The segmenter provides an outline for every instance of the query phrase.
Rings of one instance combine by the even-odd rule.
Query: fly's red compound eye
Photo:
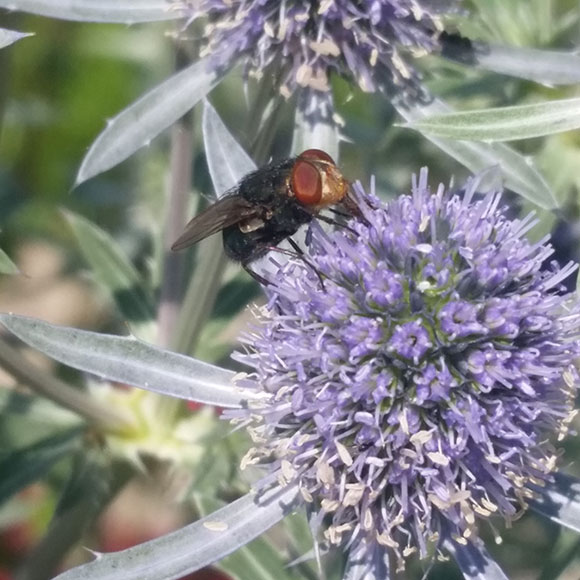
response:
[[[323,151],[319,149],[309,149],[300,154],[299,158],[311,159],[326,162],[335,165],[334,161],[330,155]]]
[[[316,166],[304,159],[303,160],[301,155],[296,161],[292,169],[290,182],[292,190],[297,200],[305,205],[314,205],[320,202],[322,195],[322,181],[320,173]]]

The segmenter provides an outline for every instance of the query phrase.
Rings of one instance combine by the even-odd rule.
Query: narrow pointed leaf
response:
[[[476,64],[480,68],[549,85],[563,85],[580,83],[580,57],[577,53],[540,50],[531,48],[492,45],[476,52]]]
[[[466,580],[508,580],[508,578],[484,547],[482,541],[477,544],[469,542],[465,546],[451,540],[444,541],[443,546],[454,558],[463,575]]]
[[[52,325],[40,320],[8,314],[0,314],[0,323],[24,342],[56,360],[74,368],[94,374],[103,378],[171,396],[229,408],[241,407],[248,399],[259,397],[255,393],[236,388],[231,383],[234,373],[216,366],[152,346],[131,337],[120,337]]]
[[[136,330],[140,329],[144,333],[136,332],[145,338],[154,317],[154,304],[152,296],[145,290],[143,280],[129,260],[111,236],[94,224],[79,216],[67,211],[65,215],[73,230],[85,259],[91,266],[96,279],[105,290],[110,294],[123,316],[127,318],[132,329]]]
[[[544,488],[537,488],[534,490],[538,493],[538,497],[530,501],[530,506],[535,512],[539,513],[548,518],[577,532],[580,532],[580,480],[567,475],[556,473],[553,482],[548,482]]]
[[[171,9],[171,4],[164,0],[0,0],[0,7],[6,9],[32,13],[59,19],[79,21],[130,23],[175,19],[181,16],[179,12]]]
[[[120,552],[99,555],[94,561],[61,574],[54,580],[170,580],[179,578],[217,561],[255,538],[279,521],[291,510],[296,497],[297,491],[295,487],[289,487],[266,500],[256,503],[254,494],[249,494],[198,521],[175,532]]]
[[[211,104],[205,100],[203,113],[202,126],[206,157],[215,193],[218,198],[239,183],[244,176],[256,169],[256,165],[250,157],[229,131]]]
[[[340,137],[339,128],[333,117],[334,109],[331,93],[319,93],[312,91],[306,91],[301,97],[296,111],[292,147],[293,154],[298,154],[309,148],[317,148],[327,152],[338,164],[339,161],[339,147]]]
[[[0,274],[11,274],[9,275],[19,274],[20,272],[17,266],[12,261],[4,251],[0,249]]]
[[[24,33],[8,29],[0,28],[0,49],[5,47],[21,39],[26,37],[33,36],[35,33]],[[0,7],[1,5],[1,0],[0,1]]]
[[[0,472],[2,476],[0,480],[0,505],[14,494],[44,476],[49,469],[59,460],[81,446],[79,435],[83,428],[77,428],[52,436],[26,447],[3,455],[0,460]]]
[[[136,101],[109,122],[106,128],[98,137],[89,150],[79,170],[76,181],[77,185],[123,161],[184,115],[218,83],[220,77],[215,71],[211,70],[207,60],[200,60],[171,77]]]
[[[536,104],[477,110],[431,116],[424,119],[408,123],[410,127],[433,136],[462,140],[506,141],[537,137],[580,128],[580,98],[559,100]]]
[[[265,538],[258,537],[248,544],[242,547],[221,561],[219,567],[238,580],[290,580],[298,578],[287,567],[287,563],[282,559],[279,548],[274,546]],[[196,505],[201,508],[201,514],[206,515],[222,507],[222,503],[206,497],[196,496]]]
[[[540,207],[547,209],[554,209],[558,204],[551,190],[543,178],[529,162],[526,158],[509,147],[501,143],[490,144],[486,143],[465,141],[456,141],[437,137],[427,134],[426,137],[441,149],[473,172],[477,173],[494,165],[498,165],[501,169],[507,187]],[[451,112],[450,108],[438,99],[427,105],[418,105],[411,109],[397,105],[397,110],[406,120],[415,122],[431,115]]]

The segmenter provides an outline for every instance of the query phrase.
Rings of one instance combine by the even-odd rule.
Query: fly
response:
[[[296,253],[308,264],[303,252],[291,238],[301,226],[309,223],[315,218],[337,225],[336,220],[320,214],[321,210],[340,204],[346,211],[346,216],[359,214],[355,201],[348,195],[349,183],[343,176],[330,155],[319,149],[309,149],[294,158],[270,164],[243,177],[239,184],[192,219],[187,225],[183,233],[172,246],[172,250],[181,250],[221,231],[225,254],[231,259],[240,263],[249,274],[263,284],[268,284],[267,280],[249,268],[249,264],[271,251],[295,254],[277,247],[281,241],[287,239]]]

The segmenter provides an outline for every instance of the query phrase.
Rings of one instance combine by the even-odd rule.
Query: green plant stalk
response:
[[[193,276],[189,285],[182,305],[178,330],[172,347],[178,352],[189,354],[193,353],[204,324],[210,316],[221,285],[224,270],[227,264],[227,259],[223,251],[221,236],[215,236],[200,243],[197,253],[198,258]]]
[[[163,262],[159,305],[157,317],[158,327],[158,334],[157,343],[164,348],[171,345],[179,317],[179,306],[183,284],[185,260],[186,254],[171,251],[171,245],[185,228],[191,180],[191,161],[193,153],[191,118],[188,116],[177,123],[172,129],[171,144],[171,181],[169,189],[169,200],[167,206],[167,214],[163,245]]]
[[[192,111],[173,126],[171,136],[170,163],[170,180],[162,253],[162,271],[159,306],[157,315],[158,331],[157,343],[163,347],[173,346],[180,314],[180,305],[182,296],[186,254],[171,251],[171,246],[184,229],[187,220],[188,200],[192,182],[193,136],[193,123],[194,113]],[[168,397],[157,397],[156,410],[160,420],[169,426],[174,424],[183,406],[181,401]],[[175,67],[177,71],[189,65],[192,57],[178,45],[176,49]]]
[[[191,167],[193,155],[193,113],[189,113],[172,127],[170,155],[170,181],[163,243],[162,270],[159,307],[157,316],[158,330],[157,343],[163,347],[169,346],[174,335],[178,319],[185,264],[185,254],[171,251],[171,245],[185,228],[188,205],[188,196],[191,189],[192,175]],[[190,57],[178,46],[176,50],[175,69],[178,71],[190,64]]]

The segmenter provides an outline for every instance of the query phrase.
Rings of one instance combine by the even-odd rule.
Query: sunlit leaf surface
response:
[[[23,38],[33,35],[33,33],[24,33],[8,29],[0,28],[0,49],[5,47]]]
[[[564,52],[541,50],[524,47],[516,47],[491,45],[486,51],[477,53],[477,65],[484,69],[549,85],[560,85],[575,84],[580,82],[580,56],[575,52]]]
[[[77,369],[92,373],[103,378],[172,396],[225,407],[239,407],[248,399],[257,395],[237,388],[232,385],[233,372],[181,355],[152,346],[131,337],[121,337],[56,326],[36,319],[7,314],[0,314],[0,322],[23,341],[58,361]]]
[[[178,18],[180,14],[175,10],[170,10],[170,4],[165,0],[0,0],[0,7],[12,10],[16,10],[66,20],[101,22],[114,22],[130,24],[138,22],[165,20]]]
[[[409,126],[430,135],[460,140],[505,141],[537,137],[580,128],[580,99],[550,101],[536,104],[469,111],[432,116],[410,123]]]
[[[525,157],[509,147],[501,143],[486,143],[466,141],[458,141],[436,137],[426,134],[427,138],[440,148],[476,174],[495,165],[499,166],[504,177],[506,186],[530,201],[545,209],[551,209],[557,207],[557,201],[546,182],[534,167]],[[408,121],[416,122],[432,115],[450,113],[451,109],[441,101],[435,99],[427,105],[419,105],[412,109],[398,107],[398,111]]]
[[[302,576],[293,572],[292,568],[287,567],[279,548],[266,537],[258,537],[250,543],[241,547],[220,562],[220,567],[238,580],[299,580]],[[196,496],[196,504],[200,509],[203,516],[207,515],[221,507],[220,502],[206,497]]]
[[[176,579],[201,568],[222,558],[261,534],[283,518],[292,509],[297,493],[296,487],[289,487],[275,495],[256,503],[254,494],[248,494],[198,521],[177,531],[120,552],[99,555],[93,562],[70,570],[58,576],[58,580],[167,580]]]
[[[221,77],[212,69],[206,60],[201,60],[169,78],[125,109],[108,123],[106,129],[98,136],[85,157],[77,175],[77,185],[98,174],[111,168],[127,158],[140,148],[146,145],[161,132],[185,114],[215,86]]]
[[[256,165],[246,152],[231,134],[211,104],[207,100],[204,104],[202,124],[206,157],[215,192],[218,198],[237,184],[243,177],[256,169]]]

